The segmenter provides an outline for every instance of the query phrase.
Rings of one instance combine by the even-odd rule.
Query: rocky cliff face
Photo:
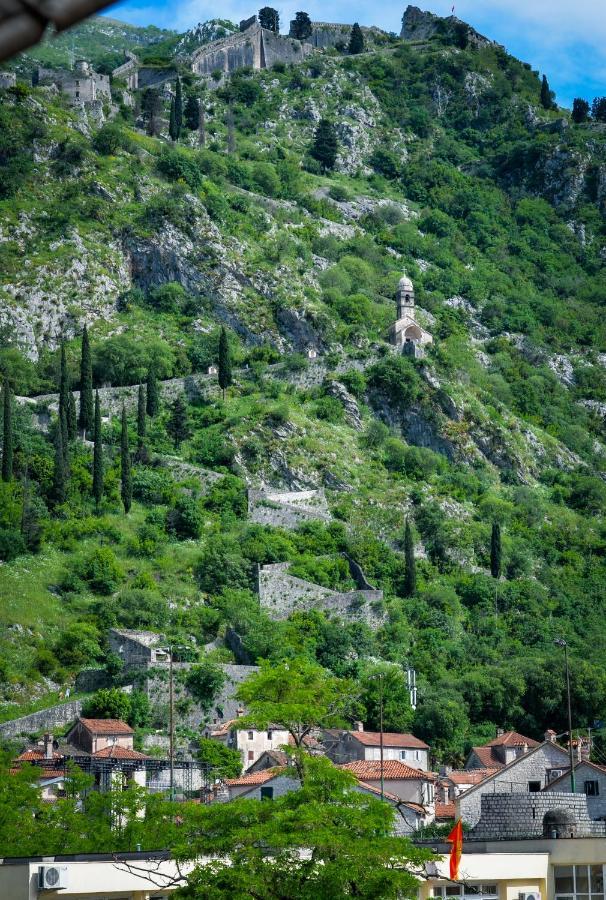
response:
[[[446,36],[453,36],[458,28],[462,30],[470,44],[479,48],[491,46],[500,46],[495,42],[482,35],[466,23],[453,15],[443,18],[414,6],[408,5],[403,15],[400,36],[407,41],[425,41],[439,35]]]

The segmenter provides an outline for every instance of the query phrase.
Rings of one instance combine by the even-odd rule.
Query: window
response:
[[[487,884],[467,883],[462,885],[435,886],[432,890],[432,896],[442,898],[451,897],[464,898],[464,900],[491,900],[498,897],[498,886],[495,884]]]
[[[271,786],[262,786],[260,792],[261,800],[272,800],[273,796],[274,788]]]
[[[406,750],[401,750],[399,756],[400,760],[405,760],[406,758]]]
[[[604,900],[604,873],[602,865],[577,865],[575,866],[558,866],[554,867],[555,900]]]
[[[254,735],[253,731],[248,731],[248,740],[252,740],[254,739]]]
[[[587,796],[591,796],[595,797],[599,796],[599,782],[596,780],[586,780],[584,783],[584,792]]]
[[[249,761],[253,761],[254,759],[254,752],[253,750],[249,750],[248,753],[248,759]]]
[[[531,792],[540,792],[542,786],[540,781],[530,781],[528,784],[528,791]]]
[[[273,731],[270,729],[268,729],[267,732],[267,738],[270,742],[272,740],[273,736]]]

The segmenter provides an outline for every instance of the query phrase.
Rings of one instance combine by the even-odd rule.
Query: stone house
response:
[[[498,728],[496,737],[486,744],[479,747],[473,747],[465,765],[466,769],[502,768],[512,762],[518,757],[524,755],[530,750],[539,746],[539,742],[513,731],[504,731]],[[555,736],[555,732],[549,731],[545,735],[545,740],[552,740]]]
[[[73,105],[78,105],[111,99],[110,76],[93,71],[89,62],[82,60],[77,60],[73,71],[56,70],[39,67],[34,74],[34,84],[41,85],[55,84],[62,92],[68,95]]]
[[[243,769],[247,769],[259,760],[264,752],[279,750],[289,743],[289,732],[278,726],[271,726],[266,729],[258,729],[251,727],[237,728],[237,718],[218,725],[208,725],[203,732],[204,737],[219,741],[226,746],[239,751],[241,755]]]
[[[385,789],[402,801],[416,804],[425,808],[433,820],[435,799],[434,794],[435,776],[431,773],[412,768],[403,763],[396,760],[386,760],[383,764],[383,780]],[[380,790],[381,778],[381,766],[380,761],[363,761],[359,760],[341,765],[340,768],[350,772],[360,781],[367,785]]]
[[[168,654],[166,650],[158,646],[162,640],[162,635],[153,632],[138,630],[126,630],[113,628],[109,630],[108,641],[110,651],[121,659],[125,670],[144,668],[168,661]]]
[[[513,760],[466,790],[455,798],[456,817],[473,826],[480,820],[482,796],[488,794],[538,793],[554,778],[559,776],[566,770],[568,762],[568,752],[552,740],[548,740],[528,750],[524,754],[515,756]]]
[[[105,719],[92,719],[80,717],[67,734],[67,740],[72,746],[89,754],[96,754],[102,751],[107,752],[119,748],[133,751],[134,730],[127,724],[119,720]]]
[[[0,71],[0,89],[7,89],[16,86],[16,74],[13,72],[4,71]]]
[[[322,737],[326,754],[334,762],[340,764],[356,761],[380,761],[381,751],[381,733],[365,731],[362,723],[357,723],[356,730],[329,729],[324,731]],[[406,763],[410,768],[425,771],[429,770],[429,745],[411,734],[383,732],[383,761],[396,760]]]
[[[591,820],[606,820],[606,767],[591,762],[586,759],[577,763],[574,769],[576,794],[584,794],[587,800],[587,805]],[[570,789],[570,769],[558,777],[551,780],[543,789],[544,793],[567,791]]]

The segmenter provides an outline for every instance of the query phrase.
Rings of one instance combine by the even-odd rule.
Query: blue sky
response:
[[[570,105],[574,96],[592,97],[606,94],[606,13],[603,0],[489,0],[462,0],[454,5],[456,14],[483,33],[505,45],[509,51],[546,74],[562,105]],[[220,4],[199,0],[123,0],[109,9],[108,15],[135,24],[150,24],[183,31],[200,22],[219,17],[239,21],[257,10],[256,4],[239,0],[227,0]],[[356,20],[365,25],[376,25],[388,31],[399,32],[402,13],[407,3],[385,0],[378,6],[358,0],[320,0],[279,2],[264,0],[279,9],[283,26],[287,27],[296,10],[305,9],[313,20],[351,23]],[[453,0],[416,0],[421,7],[441,15],[450,15]]]

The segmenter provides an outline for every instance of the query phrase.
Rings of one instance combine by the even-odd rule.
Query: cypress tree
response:
[[[69,437],[68,428],[68,403],[69,383],[65,347],[64,342],[61,343],[60,360],[59,395],[59,420],[62,433],[62,439],[64,456],[67,460],[67,453]]]
[[[97,510],[103,496],[103,489],[104,485],[102,435],[101,432],[101,414],[98,390],[95,394],[94,417],[93,475],[92,492]]]
[[[80,404],[78,425],[84,434],[91,431],[93,427],[93,397],[92,364],[90,345],[86,324],[83,330],[81,346],[80,377]]]
[[[73,441],[77,434],[77,417],[75,399],[72,391],[68,388],[67,397],[66,417],[68,440]]]
[[[333,123],[324,118],[319,122],[315,132],[313,145],[310,149],[311,156],[319,162],[323,172],[334,168],[338,151],[338,144],[336,131]]]
[[[63,436],[61,424],[58,421],[55,436],[55,445],[54,464],[52,494],[52,499],[55,505],[59,505],[65,502],[67,494],[67,472],[65,460],[65,453],[63,443]]]
[[[125,406],[123,405],[122,409],[121,430],[121,496],[125,512],[128,514],[132,504],[132,481],[131,464],[128,435],[128,426]]]
[[[229,344],[225,327],[222,326],[219,339],[218,366],[218,381],[222,391],[224,401],[225,398],[225,391],[232,383],[231,355]]]
[[[550,89],[546,75],[543,75],[542,80],[540,96],[540,100],[543,107],[548,110],[554,108],[553,95]]]
[[[173,439],[176,447],[177,447],[190,436],[190,430],[186,405],[182,395],[177,396],[172,405],[170,417],[167,426],[167,430]]]
[[[353,26],[350,38],[348,50],[349,54],[355,55],[364,51],[364,37],[359,25],[356,21]]]
[[[176,122],[176,116],[175,99],[172,97],[170,106],[169,125],[169,134],[172,141],[174,142],[178,139],[179,133]]]
[[[144,386],[140,384],[138,390],[137,421],[137,459],[142,462],[146,462],[148,457],[145,439],[146,439],[146,399]]]
[[[153,365],[149,367],[146,382],[146,406],[147,414],[152,418],[158,414],[160,405],[158,388],[155,369]]]
[[[501,529],[498,522],[494,522],[492,526],[490,553],[490,564],[491,574],[493,578],[497,579],[501,576],[502,562]]]
[[[11,482],[13,473],[13,432],[12,409],[11,392],[8,377],[5,377],[4,381],[3,400],[3,435],[2,458],[2,480],[5,482]]]
[[[175,102],[175,123],[177,130],[177,138],[179,137],[183,123],[183,111],[182,88],[181,81],[178,76],[176,81]]]
[[[412,597],[416,591],[416,563],[414,553],[414,544],[411,526],[409,520],[406,518],[404,541],[405,562],[404,585],[404,597]]]
[[[190,95],[187,100],[184,107],[184,118],[186,126],[190,131],[194,131],[198,130],[200,122],[200,110],[201,102],[196,96]]]

